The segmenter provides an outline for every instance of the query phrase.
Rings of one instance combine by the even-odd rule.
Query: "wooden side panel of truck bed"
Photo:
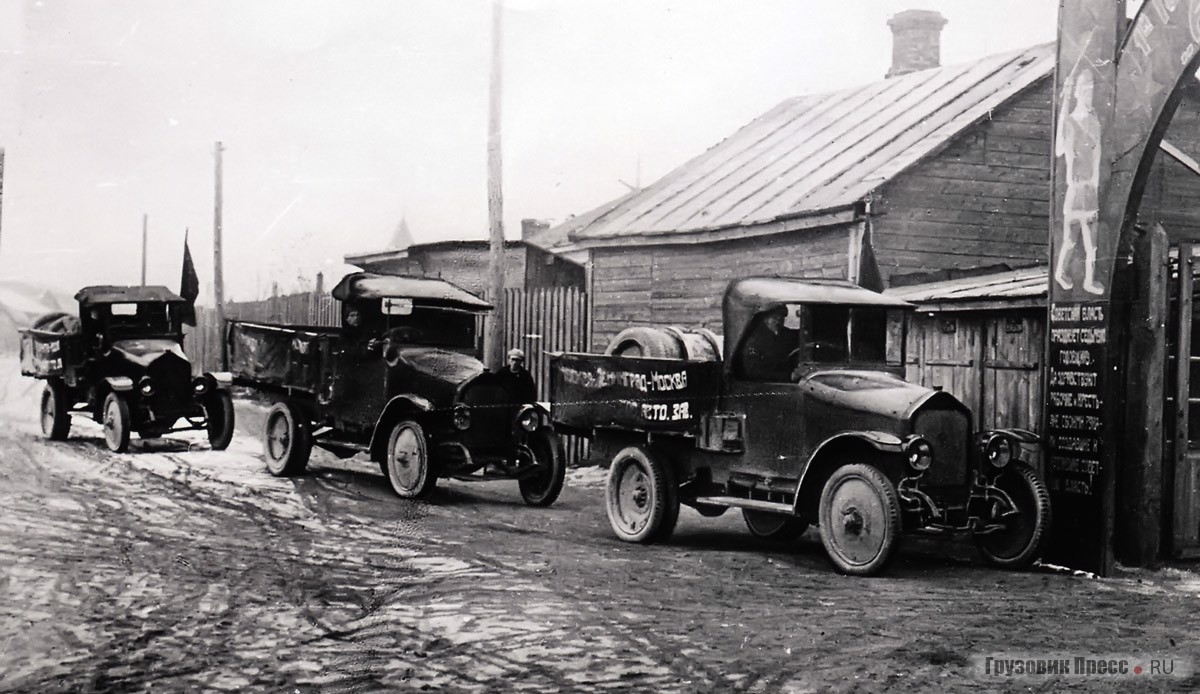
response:
[[[279,326],[233,321],[229,323],[228,341],[230,370],[239,383],[255,386],[302,391],[315,394],[321,393],[330,374],[334,350],[339,349],[338,329],[334,328],[319,328]]]
[[[566,429],[588,431],[600,428],[610,428],[690,434],[697,433],[701,417],[715,408],[719,394],[722,363],[714,361],[689,361],[670,359],[621,357],[591,354],[561,354],[551,360],[551,411],[554,422]]]

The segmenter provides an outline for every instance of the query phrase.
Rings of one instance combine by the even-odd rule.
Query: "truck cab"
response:
[[[633,542],[662,541],[673,531],[680,502],[712,516],[739,507],[752,534],[769,539],[792,538],[815,524],[834,566],[848,573],[871,574],[886,566],[901,531],[973,532],[985,556],[1000,565],[1024,565],[1037,557],[1050,515],[1044,486],[1032,468],[1016,459],[1022,446],[1037,442],[1033,433],[1018,430],[972,432],[970,411],[952,395],[903,380],[908,303],[837,279],[748,278],[730,283],[723,298],[723,355],[719,361],[592,355],[561,355],[552,367],[552,419],[565,430],[592,435],[597,452],[611,456],[607,501],[610,523],[618,537]]]

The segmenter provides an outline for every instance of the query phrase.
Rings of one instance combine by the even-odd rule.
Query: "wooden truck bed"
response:
[[[230,321],[228,331],[229,366],[236,382],[243,385],[274,390],[299,391],[315,394],[321,392],[323,383],[331,372],[334,351],[340,341],[338,328],[303,326],[282,326],[236,321]]]
[[[551,411],[553,422],[566,430],[591,431],[602,427],[696,435],[702,415],[715,407],[719,394],[722,363],[717,361],[688,361],[671,359],[619,357],[605,355],[569,353],[555,356],[551,361]]]

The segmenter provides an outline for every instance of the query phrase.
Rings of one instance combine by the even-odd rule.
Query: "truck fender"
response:
[[[108,388],[113,391],[122,392],[133,391],[134,383],[131,378],[124,376],[111,376],[104,379]]]
[[[798,483],[794,503],[794,511],[801,514],[804,510],[801,506],[803,499],[814,494],[819,495],[824,482],[840,464],[851,461],[841,459],[837,454],[840,449],[860,450],[869,449],[883,455],[899,455],[903,453],[903,443],[902,438],[887,432],[869,430],[865,431],[841,432],[826,439],[819,444],[810,456],[805,466]]]
[[[210,388],[212,391],[221,390],[227,390],[233,385],[233,374],[230,372],[205,372],[202,377],[210,383]]]
[[[433,403],[427,399],[415,394],[402,394],[394,397],[387,403],[380,415],[373,430],[370,446],[370,459],[375,460],[381,460],[385,454],[384,449],[387,445],[387,439],[393,424],[400,420],[404,414],[428,413],[433,410]]]

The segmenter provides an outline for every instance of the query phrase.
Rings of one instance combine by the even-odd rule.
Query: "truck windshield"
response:
[[[804,346],[804,361],[816,363],[883,363],[888,360],[889,332],[889,311],[884,307],[861,306],[814,305],[805,307],[801,322],[801,341]]]
[[[114,340],[126,337],[139,337],[169,335],[174,332],[171,317],[171,309],[168,304],[160,302],[144,303],[116,303],[106,306],[98,306],[95,310],[108,314],[109,333]]]
[[[398,343],[459,349],[474,350],[476,345],[476,315],[469,313],[426,307],[415,307],[410,315],[383,315],[386,337]]]

